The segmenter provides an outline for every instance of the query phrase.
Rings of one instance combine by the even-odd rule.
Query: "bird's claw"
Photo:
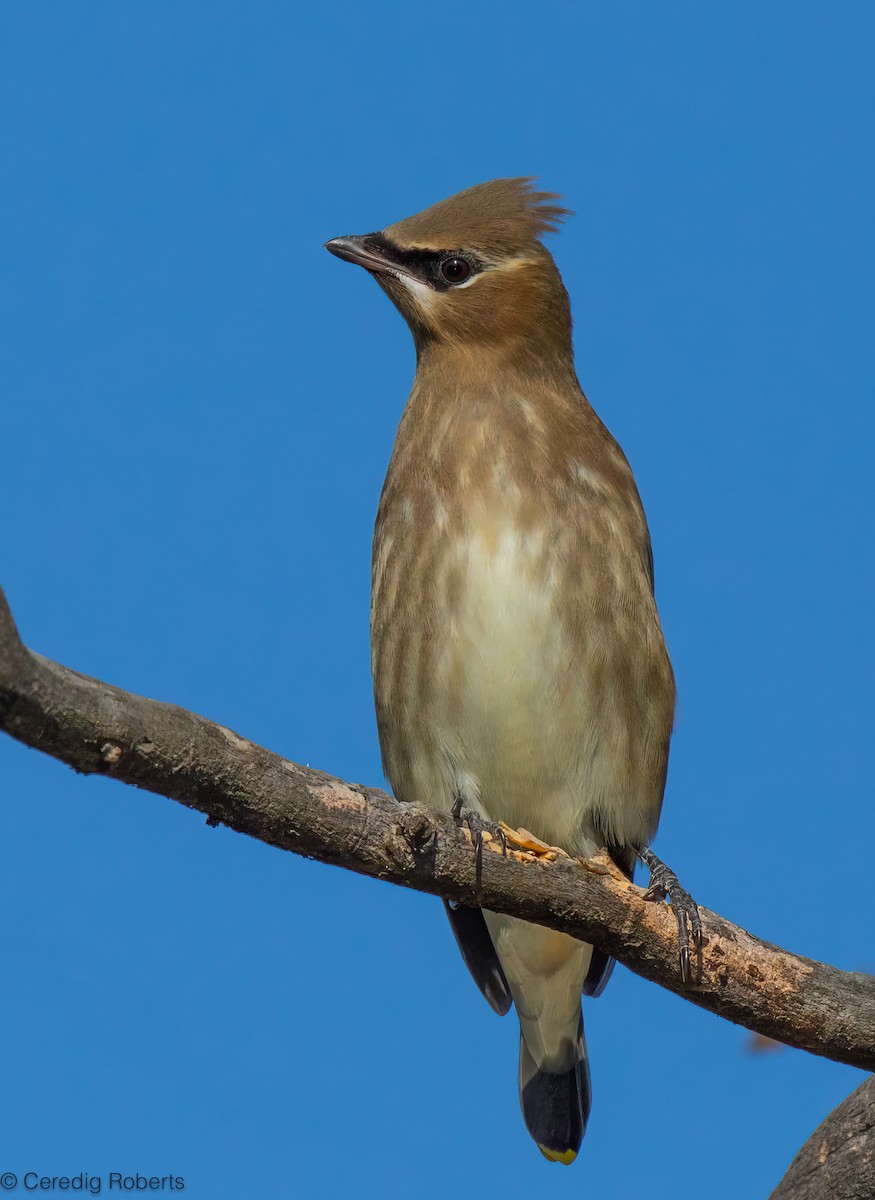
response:
[[[508,846],[506,834],[500,824],[483,818],[473,810],[464,808],[462,798],[457,796],[452,807],[451,814],[460,825],[464,824],[469,831],[473,848],[475,852],[475,866],[478,880],[482,870],[483,833],[489,834],[491,839],[497,840],[501,846],[502,856],[507,857]]]
[[[702,929],[701,920],[696,903],[688,892],[680,886],[677,876],[648,848],[638,855],[651,874],[649,886],[643,897],[644,901],[652,901],[668,899],[674,912],[678,928],[679,962],[682,981],[687,984],[692,976],[690,929],[694,946],[697,952],[702,946]]]

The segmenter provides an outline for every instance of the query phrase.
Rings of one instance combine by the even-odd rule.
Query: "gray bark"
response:
[[[822,1122],[797,1154],[777,1188],[772,1192],[769,1200],[873,1200],[875,1196],[875,1077],[869,1077]]]
[[[785,1044],[871,1071],[875,1068],[875,976],[842,971],[773,946],[703,908],[704,939],[690,984],[681,983],[675,920],[667,905],[642,902],[643,891],[632,884],[603,856],[587,862],[558,857],[553,860],[512,853],[506,858],[487,845],[479,872],[469,839],[448,814],[398,802],[382,790],[351,783],[289,761],[214,722],[173,705],[141,697],[72,671],[29,650],[21,642],[4,596],[0,590],[0,730],[84,773],[107,775],[199,810],[211,825],[221,824],[285,850],[418,890],[521,917],[596,944],[638,974],[731,1021]],[[772,1200],[806,1200],[810,1196],[845,1200],[872,1199],[873,1094],[870,1080],[834,1112],[800,1153]]]

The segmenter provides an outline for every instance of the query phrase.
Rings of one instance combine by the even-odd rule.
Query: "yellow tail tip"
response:
[[[567,1150],[563,1152],[557,1151],[538,1144],[538,1147],[542,1154],[548,1161],[561,1163],[564,1165],[571,1165],[577,1156],[577,1151],[573,1150]]]

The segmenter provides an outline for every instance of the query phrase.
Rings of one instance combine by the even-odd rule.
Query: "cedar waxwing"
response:
[[[582,858],[606,849],[631,879],[637,856],[651,866],[651,897],[669,895],[678,917],[682,972],[689,973],[686,915],[699,935],[696,907],[648,847],[657,829],[666,775],[676,689],[654,599],[651,544],[641,501],[627,460],[586,399],[574,371],[569,300],[557,267],[540,240],[567,214],[554,195],[535,191],[529,179],[501,179],[475,186],[377,233],[328,241],[331,253],[367,268],[404,316],[414,337],[418,364],[380,500],[374,536],[371,625],[376,710],[385,771],[397,797],[465,815],[474,833],[498,819]],[[602,951],[568,936],[500,914],[447,904],[450,922],[467,966],[487,1000],[502,1015],[514,1004],[520,1020],[519,1090],[525,1124],[548,1160],[570,1163],[580,1147],[590,1108],[590,1085],[580,997],[600,994],[614,964]]]

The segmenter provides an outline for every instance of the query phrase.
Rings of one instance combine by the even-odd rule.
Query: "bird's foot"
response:
[[[464,808],[461,796],[457,796],[452,807],[451,815],[458,823],[467,829],[475,854],[476,873],[479,879],[482,868],[482,852],[484,843],[491,844],[497,842],[496,850],[500,847],[502,855],[507,857],[507,839],[500,823],[485,819],[473,810]]]
[[[570,857],[563,848],[549,845],[524,828],[514,829],[502,821],[492,821],[482,817],[473,810],[465,808],[461,797],[457,796],[450,814],[466,831],[475,851],[478,876],[482,868],[483,845],[507,858],[509,853],[518,861],[526,863],[537,862],[545,866],[561,857]]]
[[[645,901],[663,900],[668,898],[676,918],[678,928],[679,960],[682,980],[685,984],[691,980],[690,928],[692,932],[694,946],[697,952],[702,946],[702,927],[697,905],[688,892],[680,886],[677,876],[648,848],[638,853],[640,859],[650,871],[650,880],[648,888],[643,897]]]
[[[553,861],[558,857],[569,857],[568,853],[560,847],[549,845],[524,828],[514,829],[502,822],[498,822],[507,844],[513,847],[513,853],[519,860],[527,862],[538,861],[545,865]]]

